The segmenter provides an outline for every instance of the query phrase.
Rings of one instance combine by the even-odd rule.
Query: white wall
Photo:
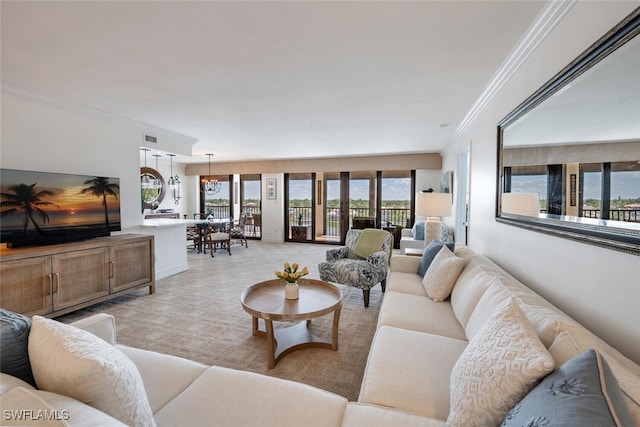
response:
[[[4,168],[116,177],[120,178],[121,218],[123,231],[142,223],[139,180],[139,152],[145,132],[159,136],[159,142],[152,148],[172,152],[179,147],[183,151],[187,146],[189,154],[195,140],[158,129],[149,128],[143,129],[119,119],[57,103],[50,103],[45,100],[2,91],[2,125],[0,166]],[[159,168],[167,181],[169,175],[169,163],[159,161]],[[175,208],[172,198],[166,198],[161,207]],[[184,175],[184,166],[174,164],[174,173],[178,170]],[[155,157],[147,161],[149,167],[155,167]]]
[[[477,252],[483,253],[632,359],[640,363],[640,257],[625,254],[498,223],[494,220],[496,176],[496,124],[520,103],[604,34],[637,6],[637,2],[579,2],[475,121],[455,142],[443,156],[443,170],[455,168],[457,155],[466,147],[471,147],[471,165],[469,246]]]

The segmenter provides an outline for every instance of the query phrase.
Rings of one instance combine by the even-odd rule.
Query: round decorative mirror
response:
[[[144,208],[145,209],[156,209],[163,200],[166,193],[166,188],[164,180],[161,174],[155,169],[147,167],[141,167],[140,171],[141,187],[141,196]]]

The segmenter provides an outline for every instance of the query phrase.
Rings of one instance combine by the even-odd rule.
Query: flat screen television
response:
[[[108,236],[113,231],[121,231],[120,200],[119,178],[5,169],[0,169],[1,208],[0,227],[0,242],[12,247],[55,244]]]

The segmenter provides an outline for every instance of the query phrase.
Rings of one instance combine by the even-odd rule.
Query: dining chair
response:
[[[201,236],[197,228],[194,224],[193,226],[187,226],[186,228],[187,238],[187,242],[191,242],[191,244],[188,244],[187,247],[188,248],[196,250],[200,253],[200,248]]]
[[[230,233],[211,230],[207,238],[208,245],[210,249],[210,253],[213,258],[215,252],[219,248],[227,251],[230,256],[231,254],[231,244]]]
[[[239,243],[247,248],[248,246],[247,240],[245,234],[245,230],[247,219],[247,214],[241,214],[240,218],[237,224],[233,224],[230,229],[229,234],[230,232],[230,238],[234,240],[233,244],[234,243]]]
[[[252,215],[253,219],[253,232],[254,238],[256,235],[256,228],[258,228],[261,234],[261,213],[255,213]]]

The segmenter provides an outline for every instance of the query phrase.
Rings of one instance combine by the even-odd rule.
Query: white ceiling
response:
[[[546,3],[539,1],[360,1],[240,2],[197,1],[15,2],[2,0],[2,82],[195,138],[191,163],[206,162],[205,152],[215,153],[214,161],[254,160],[442,151],[488,82]]]

